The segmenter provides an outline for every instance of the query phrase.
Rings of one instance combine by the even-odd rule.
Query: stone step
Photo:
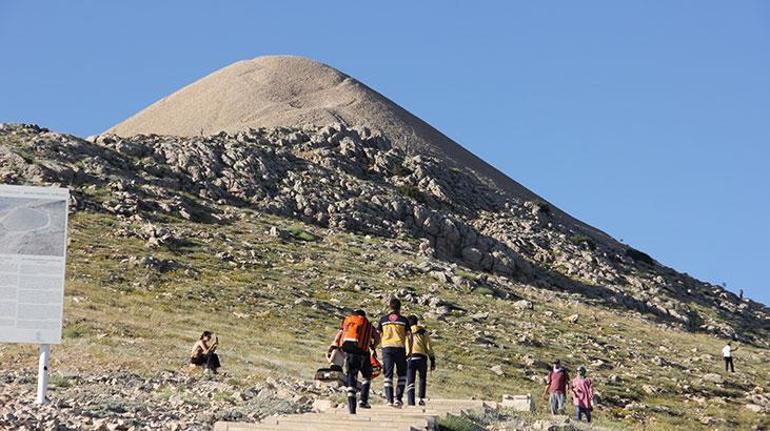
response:
[[[383,424],[414,424],[429,423],[433,417],[427,416],[377,417],[354,415],[349,415],[345,416],[341,415],[311,414],[304,414],[302,415],[294,415],[273,417],[265,418],[261,423],[273,424],[292,423],[303,423],[308,422],[321,423],[370,424],[380,425]]]
[[[376,424],[363,422],[359,423],[334,422],[330,423],[304,422],[288,422],[280,424],[258,423],[231,423],[217,422],[214,428],[215,431],[425,431],[427,427],[416,424]]]
[[[375,417],[403,417],[407,416],[414,417],[437,416],[443,416],[450,413],[460,414],[461,409],[432,409],[410,410],[402,410],[394,409],[382,410],[368,409],[370,410],[358,409],[356,416]],[[331,411],[324,413],[330,416],[351,416],[347,410],[348,409],[341,409],[339,410]]]
[[[350,416],[345,405],[325,410],[323,412],[269,417],[258,423],[233,423],[219,422],[215,424],[214,431],[376,431],[422,431],[436,429],[436,418],[451,414],[458,414],[463,411],[482,409],[486,406],[497,407],[497,403],[479,400],[430,399],[425,406],[407,406],[400,408],[396,408],[383,404],[373,405],[371,409],[358,409],[358,414]]]

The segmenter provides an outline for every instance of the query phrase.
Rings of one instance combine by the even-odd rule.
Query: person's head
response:
[[[410,315],[407,319],[408,321],[410,326],[414,326],[418,324],[419,322],[419,318],[415,315]]]
[[[390,310],[396,313],[400,313],[401,309],[401,302],[398,298],[394,297],[392,298],[391,298],[389,302],[389,306]]]
[[[359,316],[366,317],[366,313],[365,311],[361,309],[358,309],[354,311],[353,314]]]
[[[200,339],[200,340],[204,341],[208,341],[212,339],[213,333],[210,331],[205,331],[201,334]]]
[[[587,370],[585,366],[581,366],[578,368],[578,372],[581,377],[586,377],[587,373]]]
[[[561,366],[561,364],[560,359],[555,359],[553,362],[554,369],[555,368],[560,368]]]
[[[728,341],[727,344],[729,346],[731,346],[731,341]]]

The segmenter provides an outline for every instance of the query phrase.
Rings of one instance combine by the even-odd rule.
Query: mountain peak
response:
[[[479,158],[422,120],[371,88],[335,68],[305,57],[280,55],[259,57],[234,63],[215,72],[163,98],[112,128],[106,132],[126,137],[144,134],[187,136],[211,135],[224,131],[231,133],[259,127],[293,127],[339,123],[349,126],[366,126],[381,132],[397,147],[412,155],[426,155],[445,162],[450,166],[471,171],[482,181],[497,190],[510,196],[527,200],[543,200],[538,196]],[[603,233],[592,229],[598,236],[607,237]]]

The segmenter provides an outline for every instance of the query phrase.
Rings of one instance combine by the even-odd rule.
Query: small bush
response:
[[[60,374],[49,374],[49,384],[56,387],[61,388],[68,388],[73,386],[73,382],[70,378]]]
[[[476,294],[484,296],[497,296],[497,292],[493,289],[489,287],[484,286],[480,286],[473,290],[473,293]]]
[[[66,325],[62,330],[62,338],[80,338],[88,334],[88,330],[83,325],[76,323],[77,324]]]
[[[596,243],[589,237],[585,235],[576,235],[571,238],[572,242],[577,245],[584,245],[590,249],[593,250],[597,249],[596,248]]]
[[[461,416],[448,415],[438,419],[438,426],[440,431],[477,431],[484,430],[471,420],[465,417]]]
[[[626,249],[625,254],[630,257],[634,260],[640,262],[653,266],[655,265],[655,261],[652,257],[645,253],[636,249],[630,247]]]
[[[297,240],[309,242],[316,241],[317,237],[311,233],[305,230],[299,226],[290,226],[287,230],[293,238],[297,239]]]
[[[403,185],[398,187],[398,191],[402,196],[407,197],[421,203],[425,203],[426,199],[422,192],[418,188],[414,186],[408,185]]]

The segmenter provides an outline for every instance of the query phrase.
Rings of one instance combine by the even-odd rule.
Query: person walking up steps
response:
[[[356,414],[356,394],[358,387],[357,374],[361,373],[363,380],[361,386],[360,408],[370,408],[368,400],[372,375],[372,365],[370,359],[370,352],[379,342],[379,337],[374,327],[367,318],[364,310],[357,310],[344,319],[338,332],[333,345],[329,348],[330,353],[336,346],[346,353],[345,362],[348,407],[349,413]]]
[[[729,371],[735,373],[732,353],[738,350],[738,347],[733,348],[730,341],[723,347],[722,352],[724,360],[725,368],[725,372]]]
[[[565,408],[566,393],[569,388],[569,377],[566,369],[562,367],[559,359],[556,359],[553,363],[553,367],[549,374],[545,388],[544,396],[549,396],[549,401],[551,414],[555,415],[563,413]]]
[[[389,406],[399,407],[403,406],[403,395],[405,387],[407,370],[406,355],[406,343],[411,334],[407,319],[400,314],[402,304],[398,298],[392,298],[389,304],[390,312],[381,318],[378,327],[381,337],[383,366],[384,370],[384,390]],[[395,396],[393,389],[393,380],[394,370],[398,378]]]
[[[591,415],[593,408],[593,389],[592,380],[587,377],[587,371],[586,367],[582,366],[578,368],[578,376],[572,382],[573,402],[576,408],[576,421],[581,421],[582,416],[585,416],[588,423],[591,423]]]
[[[420,378],[419,395],[419,405],[424,407],[425,403],[427,379],[428,360],[430,360],[430,370],[435,371],[435,356],[433,351],[431,337],[425,328],[418,324],[419,320],[417,316],[412,315],[408,319],[412,336],[407,342],[407,402],[409,406],[415,406],[415,386],[418,373]]]

